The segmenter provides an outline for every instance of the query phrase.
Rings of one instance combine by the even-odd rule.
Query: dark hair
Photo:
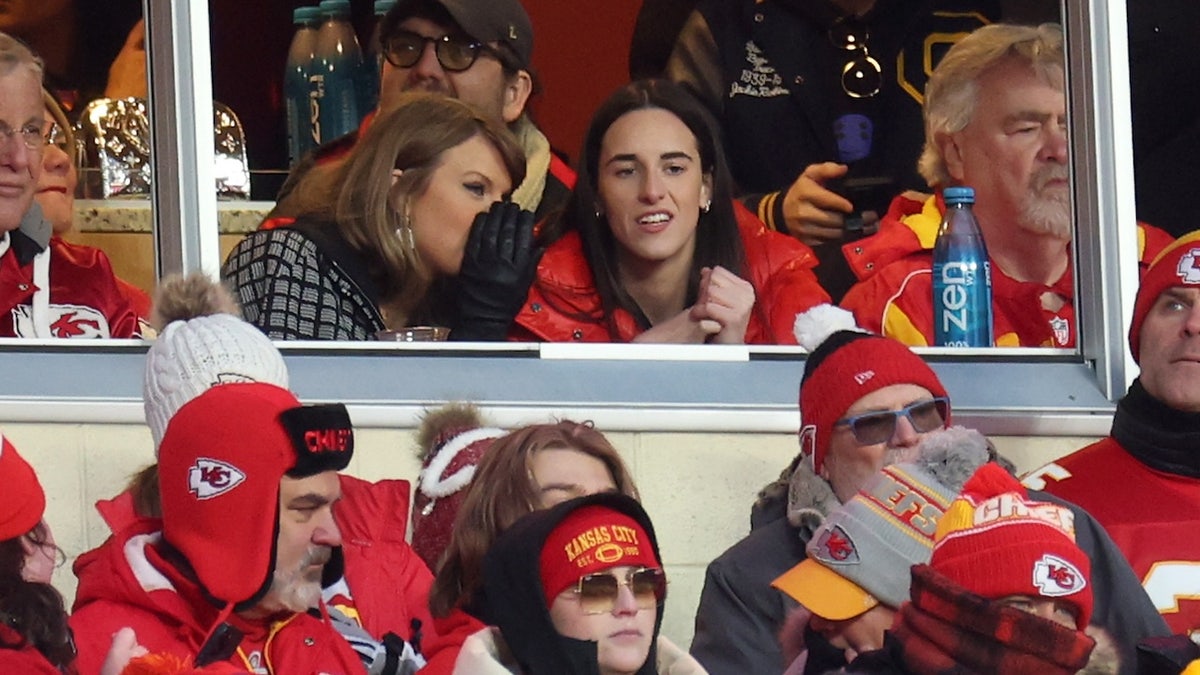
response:
[[[580,233],[584,253],[593,275],[604,313],[603,320],[612,339],[619,338],[613,315],[618,310],[626,310],[637,316],[642,315],[638,307],[619,280],[616,255],[617,243],[605,218],[599,212],[598,173],[602,141],[609,128],[620,118],[629,112],[648,109],[662,109],[675,115],[695,136],[703,172],[711,177],[711,209],[699,214],[691,272],[689,276],[687,298],[689,304],[695,301],[701,268],[720,265],[740,276],[746,276],[745,256],[733,207],[733,188],[716,123],[700,102],[681,86],[667,80],[649,79],[635,81],[617,90],[599,107],[590,124],[580,156],[577,181],[555,232],[548,233],[552,236],[574,229]]]
[[[0,649],[22,649],[28,645],[33,647],[61,672],[74,674],[75,647],[67,621],[67,615],[62,595],[50,584],[26,581],[22,576],[26,555],[22,539],[27,539],[36,546],[46,546],[47,532],[45,523],[39,523],[29,533],[0,542],[0,622],[18,634],[19,638],[11,643],[0,640]]]

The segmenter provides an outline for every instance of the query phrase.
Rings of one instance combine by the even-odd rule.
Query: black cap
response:
[[[442,7],[468,36],[486,43],[500,43],[509,45],[518,58],[520,69],[529,69],[532,57],[533,35],[532,23],[526,11],[519,0],[399,0],[383,19],[381,35],[386,39],[397,24],[415,13],[421,5],[433,5]]]

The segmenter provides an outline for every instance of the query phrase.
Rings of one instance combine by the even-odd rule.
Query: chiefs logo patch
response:
[[[108,323],[103,314],[91,307],[83,305],[50,304],[48,317],[50,334],[56,338],[107,338],[111,337]],[[12,309],[13,330],[16,336],[31,338],[38,337],[30,305],[18,305]]]
[[[1044,554],[1035,564],[1033,570],[1033,585],[1039,589],[1042,596],[1049,597],[1059,597],[1073,594],[1083,589],[1087,583],[1082,573],[1071,563],[1057,556],[1050,554]]]
[[[1176,272],[1184,284],[1200,284],[1200,248],[1193,248],[1183,255],[1178,264]]]
[[[188,483],[189,491],[196,495],[197,499],[204,500],[212,498],[228,492],[245,480],[245,474],[235,466],[222,461],[206,458],[198,458],[193,466],[189,468],[188,477]]]
[[[856,564],[861,561],[854,542],[840,526],[833,526],[819,536],[815,550],[811,554],[815,559],[833,564]]]

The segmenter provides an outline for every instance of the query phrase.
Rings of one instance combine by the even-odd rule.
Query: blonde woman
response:
[[[418,325],[448,326],[451,340],[504,340],[509,324],[525,298],[539,257],[533,246],[533,215],[506,201],[512,189],[525,177],[524,156],[509,132],[460,101],[432,94],[409,94],[374,123],[363,140],[343,162],[318,169],[339,174],[329,185],[341,186],[332,194],[305,194],[303,212],[291,226],[253,233],[233,248],[221,273],[232,287],[247,319],[275,339],[367,340],[382,330]]]

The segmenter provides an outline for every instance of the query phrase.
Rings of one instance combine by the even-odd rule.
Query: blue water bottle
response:
[[[320,143],[324,143],[356,130],[360,120],[359,93],[364,65],[362,53],[353,26],[349,23],[350,0],[323,0],[319,5],[323,21],[317,35],[317,42],[310,79],[310,95],[316,99]]]
[[[963,347],[989,347],[993,345],[992,293],[989,258],[983,237],[972,209],[974,202],[974,189],[969,187],[947,187],[943,193],[946,210],[939,229],[933,252],[933,288],[934,344],[938,346]]]
[[[317,145],[319,137],[317,128],[310,109],[309,82],[316,44],[319,11],[317,7],[302,7],[293,10],[293,20],[296,30],[290,45],[287,58],[284,80],[285,108],[289,158],[289,166],[293,166],[305,154]]]

